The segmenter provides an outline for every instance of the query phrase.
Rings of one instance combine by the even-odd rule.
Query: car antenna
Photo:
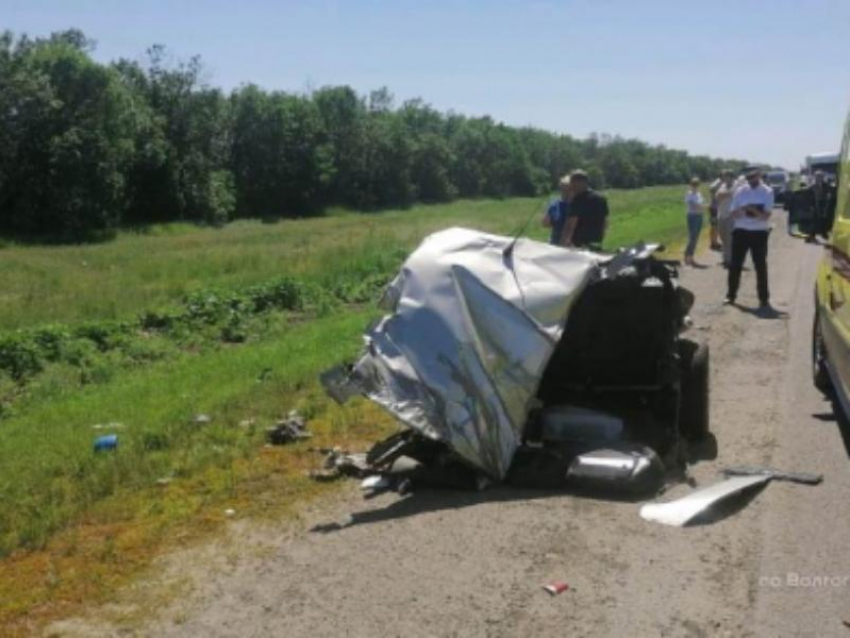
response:
[[[503,255],[506,260],[511,259],[516,244],[525,231],[528,227],[532,220],[539,210],[539,202],[535,201],[533,209],[531,213],[514,234],[512,234],[513,239],[509,245],[503,250]]]
[[[534,208],[532,212],[514,235],[513,239],[510,243],[503,251],[503,262],[511,271],[522,301],[522,306],[525,311],[526,303],[524,292],[517,275],[514,265],[513,258],[513,254],[516,244],[527,228],[533,218],[539,212],[539,202],[535,201]]]

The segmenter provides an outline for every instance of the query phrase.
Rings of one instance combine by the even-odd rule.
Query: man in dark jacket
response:
[[[815,242],[815,235],[819,234],[826,240],[832,227],[837,195],[835,186],[826,182],[823,171],[815,171],[814,176],[814,182],[808,187],[809,197],[814,214],[814,223],[807,239],[810,242]]]
[[[571,174],[570,185],[574,194],[570,204],[570,210],[564,230],[561,244],[568,247],[597,248],[601,246],[607,226],[608,210],[607,199],[589,187],[587,174],[582,170],[576,170]]]
[[[812,243],[816,242],[816,235],[820,235],[826,240],[832,227],[837,195],[835,186],[826,182],[823,171],[815,171],[812,184],[793,193],[790,198],[789,209],[789,224],[796,224],[800,232],[806,235],[806,241]]]

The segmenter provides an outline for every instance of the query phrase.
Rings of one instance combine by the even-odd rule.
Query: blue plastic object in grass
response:
[[[118,434],[111,434],[97,437],[94,442],[94,451],[96,452],[111,451],[117,448],[118,442]]]

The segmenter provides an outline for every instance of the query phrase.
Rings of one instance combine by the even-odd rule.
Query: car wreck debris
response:
[[[809,485],[817,485],[822,482],[823,476],[818,474],[791,472],[769,468],[752,466],[735,466],[725,468],[721,471],[727,478],[719,483],[696,491],[675,501],[664,503],[653,503],[642,505],[640,512],[642,518],[668,525],[681,526],[688,524],[723,503],[740,496],[773,480],[785,481]]]
[[[640,510],[640,516],[646,520],[673,526],[684,526],[717,505],[729,499],[740,496],[748,491],[764,485],[770,481],[771,477],[766,475],[738,476],[729,478],[708,487],[695,491],[680,499],[665,503],[649,503],[642,506]]]
[[[266,429],[266,437],[269,443],[273,445],[282,445],[311,438],[312,434],[306,430],[306,419],[293,409],[284,419],[279,421],[273,426]]]
[[[570,464],[567,473],[567,484],[593,490],[609,490],[613,492],[631,494],[647,494],[655,492],[663,486],[665,469],[657,454],[648,447],[629,449],[601,449],[576,456]]]
[[[362,490],[382,491],[390,489],[391,483],[387,477],[379,475],[374,475],[368,477],[361,482],[360,486]]]
[[[329,395],[340,402],[360,394],[382,406],[400,422],[405,430],[378,444],[367,454],[366,463],[373,472],[391,472],[396,462],[413,463],[413,481],[479,489],[492,481],[545,486],[602,487],[606,482],[616,491],[647,494],[660,488],[665,468],[683,462],[682,438],[698,438],[708,431],[708,349],[681,337],[694,296],[679,285],[676,264],[654,257],[658,246],[642,244],[607,255],[456,228],[432,234],[412,253],[385,292],[380,305],[389,313],[365,332],[365,350],[353,365],[328,371],[320,378]]]
[[[608,442],[620,440],[623,434],[624,424],[622,419],[599,411],[567,405],[565,406],[554,406],[541,411],[540,416],[541,438],[545,441],[591,441]]]
[[[335,471],[342,475],[361,478],[369,474],[371,469],[366,459],[366,454],[351,454],[342,450],[341,448],[335,448],[331,450],[319,450],[326,454],[324,465],[324,470]]]
[[[761,475],[768,476],[773,480],[788,481],[802,484],[817,485],[823,481],[823,475],[818,474],[795,472],[789,472],[770,468],[751,466],[735,466],[722,469],[722,473],[727,476],[757,476]]]

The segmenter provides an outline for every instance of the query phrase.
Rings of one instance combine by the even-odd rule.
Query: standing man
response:
[[[717,204],[717,215],[718,229],[722,246],[722,261],[723,267],[728,269],[731,263],[732,247],[732,234],[734,229],[735,219],[731,214],[732,210],[731,208],[733,196],[735,192],[734,176],[730,170],[726,169],[721,174],[721,184],[715,193],[715,197]]]
[[[731,206],[731,214],[735,221],[732,236],[732,249],[731,262],[728,272],[728,288],[724,304],[735,304],[741,273],[747,253],[751,253],[757,279],[757,289],[761,311],[770,309],[767,264],[768,240],[770,228],[769,223],[774,203],[773,190],[762,183],[760,169],[752,168],[746,173],[746,183],[735,192]]]
[[[814,181],[806,190],[809,201],[814,217],[809,233],[806,240],[809,244],[817,241],[815,237],[818,233],[826,240],[831,229],[834,216],[836,200],[836,190],[835,186],[826,182],[824,172],[818,169],[814,174]]]
[[[587,173],[582,170],[574,170],[570,176],[570,185],[572,189],[573,195],[570,205],[570,213],[564,228],[562,242],[564,246],[596,249],[601,247],[607,226],[607,220],[609,212],[606,198],[590,188]]]
[[[551,229],[549,243],[555,245],[561,245],[563,232],[567,217],[569,212],[570,201],[572,197],[572,190],[570,186],[570,175],[564,175],[559,181],[560,197],[552,201],[549,205],[541,221],[543,226]]]
[[[717,251],[721,250],[721,243],[718,226],[718,210],[719,208],[716,195],[723,182],[723,178],[721,173],[709,186],[710,199],[709,212],[710,234],[710,248]]]

